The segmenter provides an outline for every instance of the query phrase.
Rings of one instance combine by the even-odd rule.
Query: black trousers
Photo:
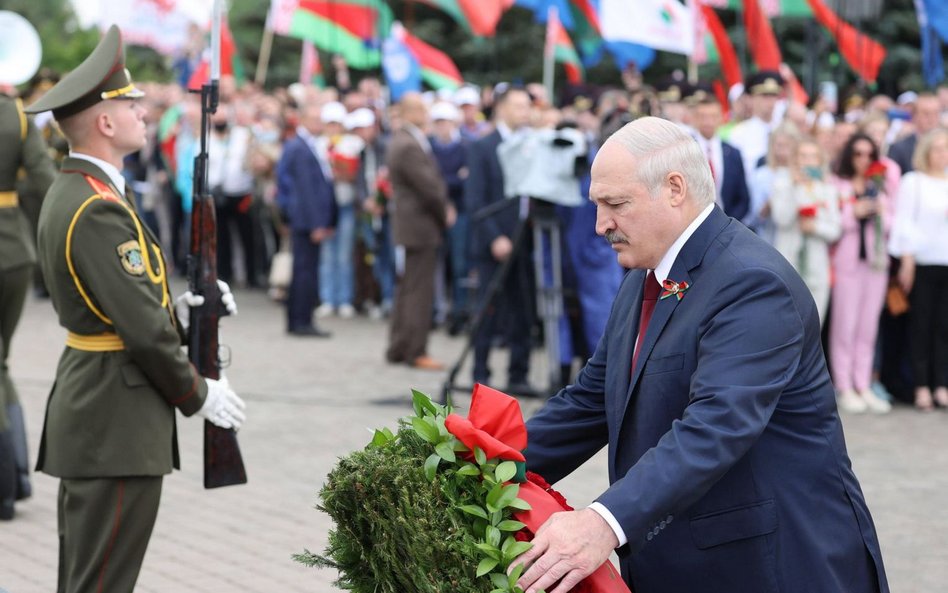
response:
[[[309,233],[302,231],[293,231],[291,236],[292,258],[292,278],[286,303],[287,309],[287,330],[291,331],[312,326],[312,315],[317,303],[319,288],[319,273],[320,245],[311,241]]]
[[[252,195],[248,194],[244,196],[226,196],[216,204],[218,243],[218,273],[220,278],[226,282],[231,283],[234,277],[233,269],[232,228],[236,228],[243,252],[244,262],[246,269],[246,278],[248,286],[257,286],[258,282],[253,223],[251,216]]]
[[[916,387],[948,387],[948,266],[934,266],[918,265],[916,269],[916,277],[910,297],[912,338],[911,343],[912,363]]]
[[[487,384],[491,376],[488,361],[491,345],[495,335],[503,336],[510,350],[508,369],[508,384],[526,383],[529,370],[531,343],[531,332],[533,323],[534,275],[530,247],[516,250],[511,255],[514,259],[499,291],[486,312],[482,323],[474,338],[474,355],[473,382]],[[480,285],[480,300],[485,299],[487,286],[500,267],[500,263],[492,259],[478,261],[477,266]]]

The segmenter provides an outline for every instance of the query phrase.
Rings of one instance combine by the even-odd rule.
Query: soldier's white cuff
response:
[[[604,519],[613,531],[616,536],[619,543],[617,547],[621,547],[626,544],[628,540],[622,528],[614,516],[605,506],[598,502],[592,502],[588,508],[594,511]]]

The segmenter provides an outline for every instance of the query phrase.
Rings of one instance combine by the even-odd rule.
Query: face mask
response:
[[[217,132],[222,133],[226,131],[228,127],[228,123],[226,122],[216,122],[212,125]]]
[[[262,143],[274,143],[278,142],[279,138],[279,132],[276,130],[268,130],[257,133],[257,140]]]
[[[811,179],[817,180],[821,180],[823,175],[823,171],[820,167],[812,166],[807,166],[803,169],[806,176]]]

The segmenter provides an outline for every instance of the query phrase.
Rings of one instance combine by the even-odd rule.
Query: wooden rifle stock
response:
[[[207,137],[209,130],[209,115],[216,110],[218,88],[216,79],[202,86],[202,115],[201,150],[194,162],[193,205],[191,223],[191,237],[188,264],[189,288],[193,294],[205,296],[205,305],[191,309],[188,342],[190,359],[201,376],[215,380],[220,378],[219,339],[218,326],[223,307],[217,281],[217,233],[214,200],[207,188]],[[219,427],[208,421],[204,422],[204,488],[212,488],[247,483],[247,478],[235,431]]]

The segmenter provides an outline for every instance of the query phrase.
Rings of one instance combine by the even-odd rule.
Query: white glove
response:
[[[218,278],[217,282],[219,291],[221,295],[221,301],[225,308],[228,315],[235,316],[237,315],[238,311],[234,297],[228,284]]]
[[[197,414],[203,417],[217,426],[224,428],[230,428],[239,429],[246,418],[244,413],[245,403],[230,387],[226,379],[216,380],[205,378],[208,388],[206,400],[204,404]]]
[[[205,302],[204,296],[195,294],[188,290],[175,299],[175,309],[178,320],[183,330],[187,331],[189,327],[190,317],[190,309],[193,308],[203,306]],[[217,282],[219,291],[221,295],[221,302],[224,306],[228,315],[237,315],[238,311],[234,297],[228,284],[218,278]]]

